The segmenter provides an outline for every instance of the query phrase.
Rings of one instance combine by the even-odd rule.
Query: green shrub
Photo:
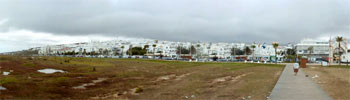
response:
[[[50,85],[63,86],[69,86],[70,84],[70,80],[69,82],[70,78],[68,77],[58,77],[56,78],[50,79],[45,82]]]
[[[139,93],[143,92],[144,89],[141,87],[137,87],[135,91],[135,93]]]
[[[32,63],[26,63],[24,64],[23,65],[23,66],[30,67],[35,67],[36,65]]]
[[[4,77],[0,79],[0,85],[12,83],[15,83],[19,81],[14,77]]]

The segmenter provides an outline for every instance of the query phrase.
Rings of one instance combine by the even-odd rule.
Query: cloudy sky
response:
[[[23,49],[30,47],[48,44],[68,43],[93,40],[110,40],[117,36],[143,38],[176,41],[195,41],[218,42],[270,42],[277,41],[282,43],[297,42],[304,38],[327,38],[330,36],[339,36],[350,37],[350,0],[0,0],[0,52],[4,52]]]

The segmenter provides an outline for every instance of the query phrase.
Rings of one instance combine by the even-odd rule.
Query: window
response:
[[[307,53],[308,51],[309,50],[304,50],[304,53]]]

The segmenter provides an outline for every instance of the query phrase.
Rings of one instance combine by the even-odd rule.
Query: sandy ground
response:
[[[0,85],[8,89],[0,91],[0,99],[82,99],[86,100],[103,99],[109,99],[113,100],[117,99],[140,100],[180,100],[184,99],[227,100],[242,100],[242,98],[256,100],[264,100],[269,96],[283,69],[284,65],[231,63],[206,63],[163,61],[128,59],[108,59],[86,58],[50,58],[41,57],[30,59],[27,57],[0,57],[0,61],[1,71],[14,71],[8,75],[0,75]],[[52,68],[66,71],[66,73],[45,74],[37,72],[37,69]]]
[[[318,84],[335,100],[350,100],[350,68],[327,67],[313,66],[308,66],[308,67],[304,69],[305,73],[307,74]]]
[[[220,74],[215,68],[205,68],[201,71],[195,72],[180,80],[168,80],[168,82],[161,83],[157,85],[149,87],[144,91],[149,91],[136,96],[131,96],[130,99],[146,99],[144,98],[155,100],[175,99],[179,100],[179,99],[216,100],[240,100],[243,98],[249,98],[258,100],[265,99],[269,94],[269,93],[273,87],[273,85],[280,74],[279,71],[267,74],[272,78],[261,78],[261,80],[256,80],[262,73],[254,73],[254,71],[269,70],[269,69],[260,68],[256,68],[246,69],[225,74]]]

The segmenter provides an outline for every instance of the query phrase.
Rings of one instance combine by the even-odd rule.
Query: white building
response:
[[[178,57],[180,56],[177,52],[178,47],[185,48],[189,50],[191,46],[195,47],[196,51],[192,56],[196,58],[206,58],[217,57],[227,59],[234,58],[231,54],[231,48],[237,48],[243,50],[246,46],[251,47],[245,43],[216,43],[194,42],[182,42],[162,41],[147,39],[130,39],[128,40],[122,40],[102,41],[104,42],[99,41],[95,41],[80,43],[67,44],[57,45],[51,45],[45,46],[40,48],[39,53],[41,55],[53,55],[64,54],[68,52],[73,52],[77,55],[83,55],[94,54],[111,56],[118,55],[130,55],[126,53],[130,48],[135,47],[139,47],[144,48],[146,44],[148,46],[146,55],[161,55],[169,57]],[[275,52],[274,48],[270,45],[257,45],[254,51],[255,57],[267,57],[274,56]],[[280,47],[277,51],[281,51]],[[152,46],[155,45],[155,47]]]
[[[316,58],[328,59],[330,53],[329,46],[329,42],[326,40],[319,40],[307,39],[303,39],[305,40],[301,40],[301,42],[296,45],[297,53],[298,56],[310,56],[309,59],[309,60],[314,61],[316,60]],[[310,52],[309,48],[312,48]]]

